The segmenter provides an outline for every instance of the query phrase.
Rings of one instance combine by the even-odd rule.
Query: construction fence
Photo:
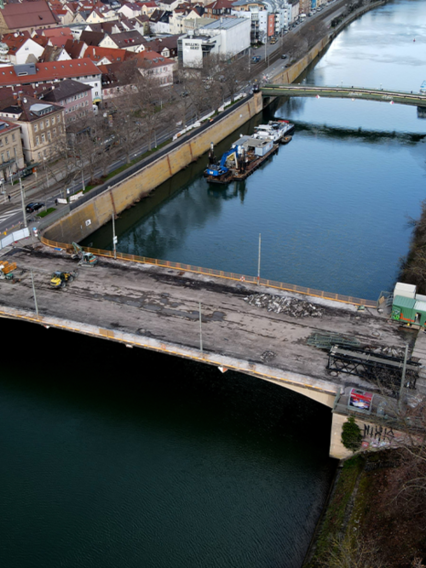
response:
[[[376,301],[322,291],[310,288],[257,277],[250,275],[246,275],[185,264],[177,262],[155,259],[124,253],[111,251],[87,247],[81,247],[84,251],[92,253],[97,256],[120,260],[145,264],[186,272],[215,277],[223,279],[236,281],[247,284],[253,284],[267,287],[283,291],[295,292],[309,296],[369,308],[377,308],[377,303]],[[42,236],[41,241],[44,245],[49,246],[58,250],[68,250],[72,249],[71,245],[52,241]]]

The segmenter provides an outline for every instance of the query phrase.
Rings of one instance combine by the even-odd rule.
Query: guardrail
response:
[[[247,284],[253,284],[267,287],[283,291],[294,292],[313,297],[359,306],[374,308],[378,307],[376,301],[338,294],[282,282],[269,279],[260,278],[250,275],[246,275],[191,265],[177,262],[158,259],[154,259],[130,254],[117,252],[115,256],[113,251],[106,250],[88,247],[81,247],[84,251],[93,253],[95,255],[120,260],[152,265],[175,270],[182,271],[236,281]],[[68,250],[72,249],[71,245],[53,241],[41,236],[41,242],[45,245],[60,250]]]

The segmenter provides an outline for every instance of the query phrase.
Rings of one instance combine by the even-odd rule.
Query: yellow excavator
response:
[[[0,264],[0,279],[12,280],[13,278],[13,270],[16,270],[17,266],[16,263],[11,263],[6,261],[2,261]]]

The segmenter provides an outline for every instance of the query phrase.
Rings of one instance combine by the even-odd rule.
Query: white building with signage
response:
[[[203,58],[210,53],[216,54],[225,58],[232,58],[248,52],[250,45],[251,19],[247,18],[234,18],[221,18],[211,23],[181,37],[178,41],[178,56],[184,67],[199,68],[203,68]]]

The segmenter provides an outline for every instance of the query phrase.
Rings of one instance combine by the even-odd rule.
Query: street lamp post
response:
[[[22,184],[22,179],[23,178],[19,177],[20,189],[21,195],[22,209],[23,215],[24,227],[27,228],[27,223],[25,206],[24,191],[24,187]]]
[[[45,206],[46,211],[47,209],[47,201],[48,195],[49,183],[48,174],[46,166],[46,157],[43,157],[43,163],[45,172],[46,180],[46,191]]]

